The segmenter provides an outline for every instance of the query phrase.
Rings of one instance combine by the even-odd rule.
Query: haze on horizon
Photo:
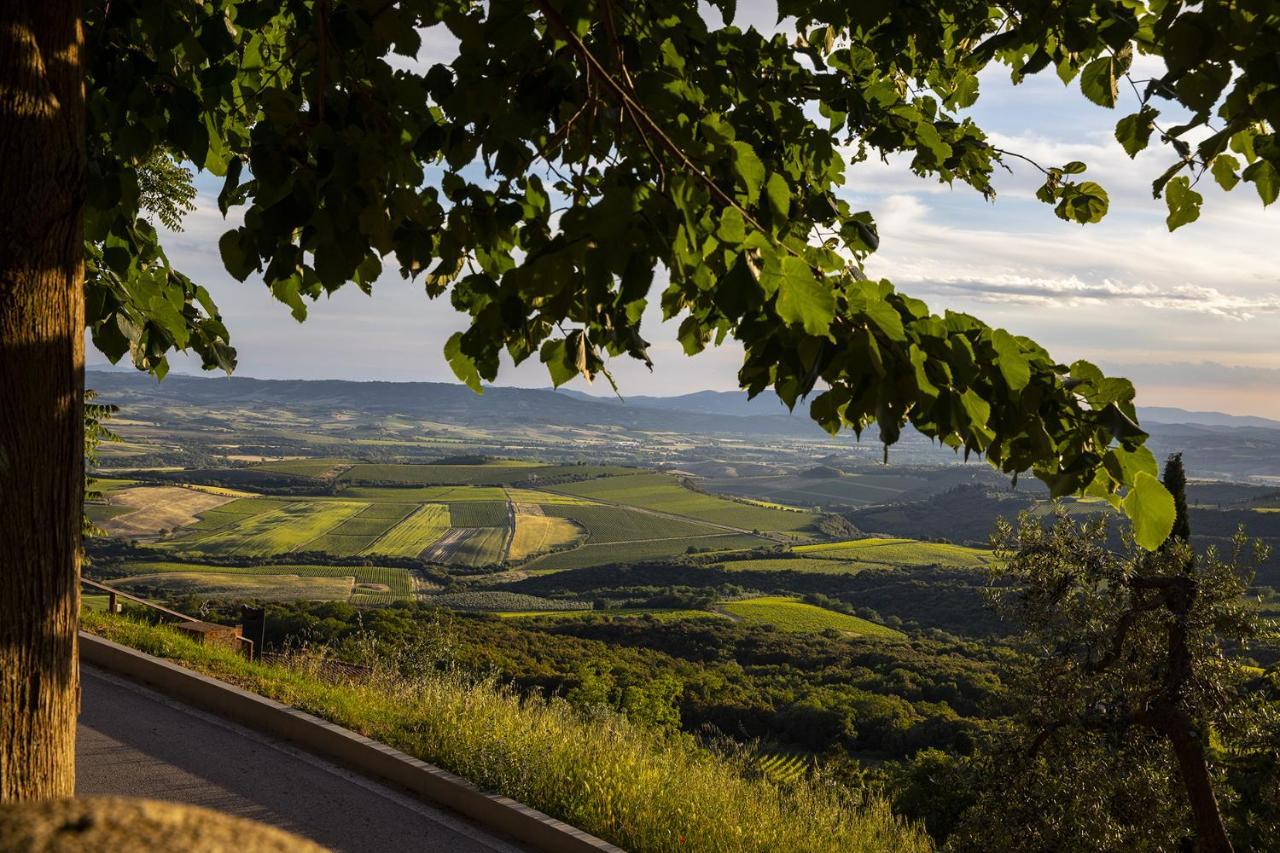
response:
[[[1015,87],[999,72],[983,76],[983,96],[969,113],[1001,146],[1050,165],[1081,159],[1111,196],[1111,211],[1101,223],[1083,227],[1063,222],[1033,196],[1039,172],[1021,163],[995,179],[1000,198],[990,204],[967,187],[950,187],[919,179],[902,163],[867,163],[851,168],[845,194],[856,208],[873,212],[882,240],[866,271],[929,303],[932,310],[960,310],[1041,342],[1060,362],[1086,358],[1136,383],[1139,404],[1280,418],[1280,240],[1280,213],[1264,207],[1248,188],[1227,195],[1206,177],[1196,188],[1206,197],[1201,220],[1169,234],[1163,202],[1151,198],[1150,180],[1162,170],[1164,151],[1146,152],[1131,162],[1112,136],[1115,121],[1135,108],[1132,92],[1113,112],[1093,105],[1049,73]],[[236,222],[223,220],[214,201],[221,182],[200,175],[198,209],[187,218],[185,232],[164,237],[169,256],[179,268],[207,286],[222,311],[239,354],[241,375],[257,377],[455,381],[440,351],[449,334],[466,326],[445,299],[429,301],[420,287],[388,271],[369,297],[350,287],[312,306],[306,324],[296,324],[256,278],[240,285],[223,271],[216,240]],[[655,289],[646,321],[655,369],[618,359],[609,364],[624,396],[735,389],[741,350],[733,343],[688,359],[674,338],[677,321],[661,325]],[[533,359],[501,373],[496,384],[546,388],[550,382],[542,365]],[[737,24],[775,29],[761,2],[742,4]],[[448,59],[447,37],[431,31],[419,61]],[[199,373],[199,362],[176,357],[172,364],[177,372]],[[570,386],[593,393],[610,393],[577,380]],[[106,362],[89,346],[90,367]]]

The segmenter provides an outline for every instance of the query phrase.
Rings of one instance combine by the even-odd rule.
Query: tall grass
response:
[[[841,787],[812,779],[779,784],[753,775],[749,765],[702,750],[686,735],[661,733],[631,725],[624,718],[584,719],[565,702],[522,699],[491,681],[476,681],[454,672],[429,671],[411,679],[386,672],[361,681],[334,682],[309,669],[305,661],[286,666],[250,663],[228,651],[199,646],[170,630],[86,610],[82,615],[82,628],[154,655],[168,658],[320,716],[454,772],[485,788],[518,800],[632,851],[920,851],[931,848],[924,832],[893,815],[885,801],[873,795],[858,796]]]

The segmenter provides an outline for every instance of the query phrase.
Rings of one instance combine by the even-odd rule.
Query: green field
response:
[[[702,487],[712,492],[749,498],[766,498],[786,504],[805,507],[820,506],[863,506],[892,502],[909,491],[931,488],[929,478],[918,475],[884,472],[870,473],[846,473],[842,476],[827,478],[808,477],[801,474],[723,478],[710,478],[700,481]]]
[[[719,607],[733,617],[750,624],[764,624],[771,625],[781,630],[795,632],[815,632],[831,629],[847,633],[876,637],[901,638],[906,635],[887,627],[853,616],[833,611],[803,602],[796,598],[781,596],[766,596],[722,603]]]
[[[726,551],[748,549],[768,544],[767,540],[744,534],[722,534],[632,542],[588,544],[573,550],[546,555],[530,562],[523,567],[535,571],[554,571],[654,559],[669,558],[686,555],[691,547],[699,551]]]
[[[369,545],[364,553],[394,556],[416,557],[440,538],[450,527],[451,520],[448,507],[441,504],[424,504]]]
[[[305,550],[321,552],[342,556],[353,556],[365,552],[371,545],[392,528],[417,510],[418,504],[374,504],[370,503],[363,510],[335,527],[306,546]]]
[[[367,505],[362,502],[330,500],[303,500],[289,503],[272,510],[237,520],[199,539],[182,541],[182,547],[213,554],[243,556],[264,556],[308,549],[309,544],[361,511]]]
[[[643,508],[745,530],[772,532],[795,532],[810,527],[818,518],[813,513],[779,510],[720,498],[687,489],[672,475],[657,473],[643,473],[601,478],[556,486],[552,490],[565,494]]]
[[[198,516],[200,520],[186,528],[184,532],[215,531],[239,521],[283,507],[289,501],[269,498],[241,498],[201,512]]]
[[[507,613],[520,611],[527,612],[561,612],[565,611],[588,612],[590,605],[584,602],[553,599],[530,595],[503,591],[484,590],[478,591],[442,594],[427,597],[421,600],[427,604],[455,610]]]
[[[349,600],[353,603],[383,603],[412,598],[413,585],[410,573],[404,569],[388,567],[363,566],[270,565],[246,567],[213,566],[191,563],[167,562],[126,563],[126,570],[133,573],[136,580],[148,575],[176,574],[185,578],[192,589],[187,591],[197,594],[199,575],[235,576],[315,578],[327,579],[340,578],[354,578],[356,587],[341,598],[327,600]],[[279,586],[294,589],[298,588],[298,581],[283,581]],[[176,590],[174,594],[187,594]]]
[[[552,467],[536,462],[513,460],[505,460],[472,465],[434,464],[384,464],[356,463],[344,475],[344,479],[356,484],[381,483],[399,483],[423,485],[498,485],[526,478],[531,471],[548,469]]]
[[[551,617],[558,620],[562,619],[623,618],[634,618],[651,619],[662,622],[696,619],[708,619],[723,620],[729,618],[723,614],[704,610],[686,609],[661,609],[619,608],[617,609],[570,611],[556,610],[517,610],[496,612],[499,617],[514,619],[520,618]]]
[[[507,540],[510,534],[509,527],[479,527],[477,528],[454,528],[449,535],[441,539],[423,556],[427,559],[452,565],[475,567],[495,565],[504,561]]]
[[[585,506],[594,504],[590,500],[570,495],[566,495],[535,489],[512,487],[506,490],[511,502],[544,505],[562,505]]]
[[[486,501],[449,502],[449,513],[454,527],[500,527],[509,525],[510,515],[506,502]]]
[[[506,502],[506,493],[502,488],[486,486],[438,486],[416,487],[377,487],[358,486],[345,489],[342,493],[342,498],[351,498],[373,502],[454,502],[475,501]]]
[[[797,546],[792,549],[795,553],[810,557],[863,563],[873,566],[932,566],[969,569],[982,567],[988,564],[992,554],[986,550],[944,543],[925,542],[909,539],[885,539],[869,538],[832,543]]]
[[[176,598],[191,595],[200,597],[244,601],[350,601],[356,587],[352,575],[333,577],[304,577],[293,574],[241,574],[214,570],[194,572],[169,572],[128,577],[116,580],[113,584],[126,592],[147,597]]]
[[[667,539],[725,533],[723,529],[691,521],[679,520],[625,507],[598,505],[551,505],[541,506],[545,515],[566,518],[578,523],[588,531],[588,543],[593,544],[655,539]]]
[[[883,565],[846,560],[800,557],[788,558],[736,559],[715,563],[716,567],[731,571],[781,572],[788,571],[822,574],[849,574],[867,569],[887,568]]]
[[[350,463],[346,460],[335,458],[284,460],[259,463],[251,467],[255,469],[308,478],[321,478],[343,469]]]

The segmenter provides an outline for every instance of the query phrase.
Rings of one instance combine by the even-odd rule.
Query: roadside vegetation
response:
[[[168,629],[88,611],[82,617],[85,630],[177,662],[325,718],[456,773],[489,790],[508,796],[633,851],[926,851],[932,846],[924,831],[894,816],[884,799],[804,777],[778,781],[753,769],[752,763],[707,752],[687,736],[637,725],[618,715],[585,717],[566,702],[523,699],[489,681],[474,681],[456,673],[425,671],[410,679],[384,671],[365,681],[332,681],[310,672],[305,657],[290,666],[250,663],[231,652],[199,646]]]

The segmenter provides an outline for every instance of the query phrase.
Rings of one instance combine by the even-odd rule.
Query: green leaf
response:
[[[832,288],[826,283],[818,280],[809,266],[799,258],[788,256],[781,260],[781,277],[776,305],[778,314],[786,323],[801,324],[806,332],[813,335],[827,335],[835,310],[835,296]]]
[[[1101,106],[1111,108],[1115,107],[1118,91],[1116,72],[1112,59],[1109,55],[1097,58],[1084,66],[1081,73],[1080,86],[1083,93],[1089,100]]]
[[[742,215],[737,208],[725,208],[721,215],[720,223],[715,234],[721,241],[733,245],[740,245],[746,238],[745,222]]]
[[[1191,188],[1189,178],[1185,176],[1180,176],[1167,183],[1165,190],[1165,198],[1169,213],[1166,220],[1169,230],[1172,231],[1199,218],[1203,197]]]
[[[868,300],[864,310],[868,317],[883,334],[889,339],[896,342],[906,341],[906,337],[900,314],[888,301],[873,298]]]
[[[1116,125],[1115,136],[1131,159],[1148,146],[1151,135],[1154,129],[1154,122],[1159,113],[1153,107],[1143,106],[1139,111],[1120,120]]]
[[[234,229],[223,234],[219,240],[219,248],[222,261],[227,271],[239,281],[244,282],[252,272],[258,269],[258,258],[246,248],[241,229]]]
[[[1243,180],[1254,183],[1256,191],[1263,202],[1265,207],[1276,201],[1280,192],[1280,172],[1270,161],[1263,159],[1258,159],[1245,169],[1241,176]]]
[[[572,355],[565,339],[553,339],[545,342],[542,346],[540,352],[540,360],[546,365],[554,387],[559,387],[579,375],[575,351]]]
[[[1172,496],[1158,479],[1145,471],[1139,471],[1122,503],[1123,510],[1132,522],[1134,537],[1138,545],[1149,551],[1155,551],[1165,542],[1172,530],[1176,516],[1175,502]]]
[[[1014,336],[1002,329],[995,329],[992,334],[992,344],[997,354],[997,367],[1011,390],[1017,392],[1026,387],[1030,380],[1030,364],[1023,354]]]
[[[1239,183],[1240,179],[1237,173],[1240,164],[1238,159],[1232,155],[1226,154],[1221,154],[1214,158],[1212,165],[1212,174],[1219,185],[1226,191],[1230,191]]]
[[[734,153],[733,168],[744,190],[748,204],[753,204],[758,200],[761,187],[765,180],[765,167],[750,144],[740,141],[736,141],[731,144]]]
[[[480,378],[475,362],[472,358],[462,351],[463,333],[453,333],[444,346],[444,356],[455,375],[477,394],[483,393]]]
[[[776,222],[784,221],[788,215],[790,207],[791,191],[790,187],[782,176],[775,172],[770,173],[765,187],[767,200]]]

